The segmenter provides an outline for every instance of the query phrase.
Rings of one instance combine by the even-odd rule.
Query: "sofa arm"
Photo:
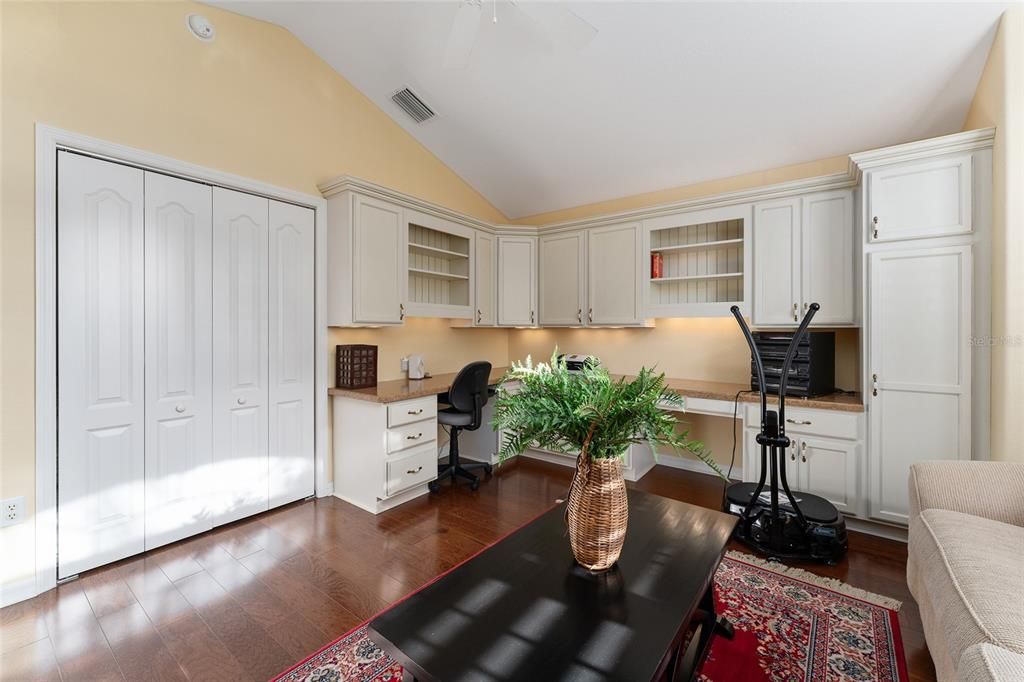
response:
[[[910,506],[910,520],[915,519],[923,510],[932,508],[956,511],[1024,527],[1024,463],[973,461],[927,461],[911,465],[909,480]]]
[[[962,682],[1018,682],[1024,678],[1024,655],[985,642],[974,645],[964,651],[957,666],[957,681]]]

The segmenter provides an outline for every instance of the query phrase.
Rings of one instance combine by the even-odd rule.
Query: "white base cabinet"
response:
[[[428,492],[428,483],[437,478],[437,398],[432,396],[385,404],[337,396],[332,398],[333,426],[334,496],[376,514]]]
[[[864,502],[860,484],[863,465],[864,413],[794,407],[786,407],[786,429],[792,445],[784,453],[787,480],[791,490],[819,495],[835,505],[844,514],[859,516],[864,515]],[[755,439],[760,427],[760,413],[758,405],[747,405],[744,409],[745,430],[743,460],[743,474],[746,481],[757,481],[761,471],[760,448]]]

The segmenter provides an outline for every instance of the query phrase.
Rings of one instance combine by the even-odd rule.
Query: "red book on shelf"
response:
[[[651,257],[651,278],[655,279],[663,277],[663,257],[661,253],[657,252],[652,252]]]

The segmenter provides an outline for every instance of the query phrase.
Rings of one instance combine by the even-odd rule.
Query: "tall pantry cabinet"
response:
[[[62,578],[207,530],[214,526],[312,494],[314,464],[314,217],[310,209],[64,151],[58,153],[57,235],[58,239],[58,578]]]
[[[862,200],[865,298],[864,380],[868,421],[867,493],[869,518],[906,525],[910,513],[907,483],[910,464],[924,460],[988,459],[989,358],[987,343],[976,343],[990,334],[991,138],[972,141],[972,133],[946,138],[947,142],[924,150],[916,143],[852,156],[864,175]]]

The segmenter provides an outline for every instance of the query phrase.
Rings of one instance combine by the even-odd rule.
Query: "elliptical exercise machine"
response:
[[[761,447],[760,475],[757,483],[737,483],[727,487],[723,511],[740,516],[734,534],[738,540],[770,558],[781,560],[820,561],[831,565],[841,560],[846,553],[848,545],[845,521],[835,506],[820,496],[790,490],[786,475],[785,454],[791,443],[785,432],[785,394],[790,367],[798,345],[820,305],[812,303],[791,340],[784,360],[779,386],[777,411],[768,409],[765,377],[761,356],[738,306],[732,306],[730,310],[738,322],[751,351],[759,381],[761,425],[756,441]],[[780,483],[786,499],[780,500],[779,489]],[[770,479],[769,488],[765,491],[766,478]]]

